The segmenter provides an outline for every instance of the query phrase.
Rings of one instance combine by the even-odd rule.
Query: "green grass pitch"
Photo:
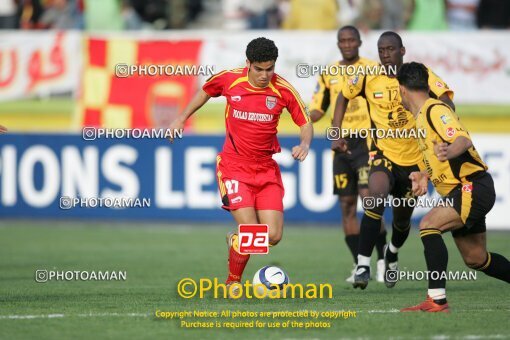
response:
[[[501,339],[509,337],[508,324],[510,317],[510,291],[507,284],[478,273],[477,280],[450,282],[447,287],[451,313],[438,315],[422,313],[403,314],[395,310],[420,302],[426,295],[426,281],[399,282],[395,288],[390,289],[372,280],[365,291],[353,290],[344,280],[351,268],[352,260],[346,248],[340,227],[323,227],[287,225],[282,242],[267,255],[253,256],[246,269],[244,279],[250,279],[256,270],[266,264],[276,264],[285,269],[294,283],[332,283],[334,299],[301,300],[297,299],[273,300],[230,300],[207,298],[181,299],[176,292],[176,283],[183,278],[226,278],[226,253],[225,234],[230,227],[218,225],[206,226],[170,223],[158,225],[143,223],[8,222],[2,221],[0,228],[0,338],[77,339],[103,338],[122,339],[150,338],[243,339],[307,339],[372,338]],[[329,320],[331,327],[327,329],[183,329],[178,320],[161,320],[153,316],[156,310],[169,311],[220,310],[267,311],[308,310],[325,311],[353,310],[357,312],[356,318]],[[36,284],[34,277],[36,269],[59,270],[126,270],[127,281],[55,281]],[[413,229],[408,241],[400,253],[400,266],[412,270],[425,270],[423,250],[417,231]],[[488,232],[489,250],[509,256],[510,232]],[[466,270],[449,234],[445,237],[450,255],[449,270]],[[236,319],[243,322],[251,319]]]

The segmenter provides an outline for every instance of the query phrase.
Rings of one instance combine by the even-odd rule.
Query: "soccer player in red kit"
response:
[[[269,244],[274,246],[281,240],[283,229],[283,202],[284,190],[279,168],[272,155],[281,151],[277,136],[277,126],[283,110],[287,109],[296,125],[300,126],[300,144],[292,148],[292,155],[297,160],[302,161],[306,158],[313,135],[313,129],[305,106],[296,90],[284,79],[274,72],[278,51],[273,41],[265,38],[257,38],[248,43],[246,51],[246,67],[223,71],[209,78],[185,109],[170,126],[171,129],[182,129],[186,120],[212,97],[224,96],[227,100],[225,112],[226,136],[223,148],[217,158],[217,178],[224,209],[229,210],[237,224],[267,224],[269,228]],[[240,281],[250,255],[240,254],[237,234],[230,233],[226,236],[229,247],[229,272],[226,283],[231,284]]]

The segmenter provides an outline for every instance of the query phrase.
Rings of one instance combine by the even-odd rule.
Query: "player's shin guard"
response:
[[[360,230],[359,243],[358,254],[366,257],[370,257],[372,253],[374,247],[377,241],[378,236],[380,232],[382,216],[382,212],[380,213],[374,212],[374,210],[365,210],[361,223]]]
[[[510,261],[502,255],[495,253],[491,253],[487,252],[487,259],[483,265],[479,267],[473,267],[473,269],[478,270],[483,272],[487,275],[504,281],[510,284]]]
[[[354,261],[357,265],[357,260],[359,241],[359,235],[357,234],[353,234],[355,235],[346,235],[345,237],[345,241],[349,248],[354,259]]]
[[[384,231],[380,232],[377,238],[376,244],[376,248],[378,256],[378,260],[384,258],[384,247],[386,244],[386,237],[387,233],[386,230],[382,230]]]
[[[232,235],[231,245],[229,249],[229,258],[228,262],[229,268],[229,273],[228,277],[226,281],[227,284],[233,282],[240,282],[243,273],[250,256],[249,254],[245,255],[239,253],[238,240],[238,235]]]
[[[423,245],[427,268],[429,272],[436,272],[436,274],[429,276],[429,297],[432,294],[431,298],[438,301],[442,300],[446,301],[445,289],[446,283],[445,275],[442,274],[446,272],[448,261],[448,253],[447,248],[442,238],[441,233],[439,230],[432,228],[428,228],[420,230],[420,235]],[[433,277],[437,277],[434,281]]]
[[[411,226],[410,222],[407,223],[403,225],[405,226],[399,225],[395,223],[392,224],[392,232],[391,243],[397,248],[401,248],[405,242],[409,235]]]

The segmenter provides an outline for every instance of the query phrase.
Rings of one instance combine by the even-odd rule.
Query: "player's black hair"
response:
[[[403,47],[403,43],[402,39],[399,34],[395,33],[397,32],[389,31],[385,31],[387,32],[382,33],[379,39],[380,39],[384,37],[391,37],[395,38],[398,42],[399,43],[399,47]]]
[[[429,77],[427,68],[423,64],[415,62],[411,62],[409,63],[404,63],[400,68],[397,75],[397,79],[401,85],[411,90],[429,92],[428,77]]]
[[[254,39],[247,45],[246,51],[246,55],[247,59],[251,62],[259,62],[276,61],[278,56],[278,49],[272,40],[262,37]]]
[[[361,38],[359,30],[354,26],[350,25],[347,25],[340,28],[337,33],[337,37],[339,35],[341,31],[347,30],[351,30],[356,36],[359,42],[360,40],[361,42]]]

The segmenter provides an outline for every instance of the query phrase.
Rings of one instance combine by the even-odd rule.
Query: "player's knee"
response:
[[[269,244],[273,246],[277,245],[281,240],[282,238],[283,233],[283,229],[282,227],[278,228],[271,228],[270,226],[268,235],[269,239]]]
[[[419,224],[419,230],[426,229],[434,228],[430,219],[426,214],[421,220]]]
[[[270,233],[269,236],[269,243],[271,246],[275,246],[276,245],[281,241],[282,237],[282,233],[281,232],[279,233]]]
[[[356,215],[356,197],[354,196],[346,196],[340,198],[340,202],[342,210],[342,215],[343,213],[344,218],[354,218]]]
[[[482,252],[471,252],[463,255],[463,259],[466,266],[470,268],[477,269],[481,267],[485,264],[487,256],[487,254]]]
[[[405,231],[409,229],[411,224],[410,218],[398,216],[398,214],[394,213],[394,219],[393,217],[392,227],[400,231]],[[420,223],[426,220],[426,216],[425,216]]]
[[[389,190],[390,186],[388,178],[386,174],[382,173],[378,173],[373,175],[379,175],[376,177],[371,177],[371,178],[369,182],[369,196],[370,196],[378,198],[386,198],[389,194]]]

